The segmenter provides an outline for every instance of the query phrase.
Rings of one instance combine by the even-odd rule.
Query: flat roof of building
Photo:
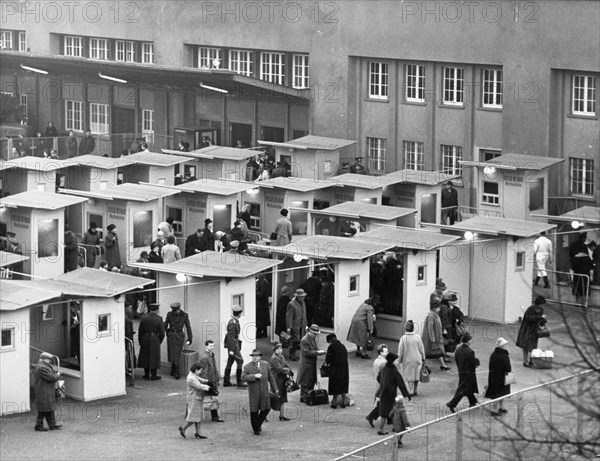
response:
[[[306,259],[321,259],[334,260],[338,259],[349,260],[362,260],[384,251],[388,250],[394,247],[394,243],[363,239],[339,237],[335,236],[316,235],[297,240],[285,246],[272,246],[254,245],[257,247],[271,251],[276,254],[294,257],[302,257]]]
[[[196,153],[206,156],[210,156],[210,158],[239,161],[244,161],[263,152],[251,149],[239,148],[224,146],[211,145],[191,152]]]
[[[206,251],[168,264],[145,263],[131,262],[130,266],[148,269],[153,271],[173,274],[182,273],[189,276],[200,277],[221,277],[242,278],[251,276],[278,265],[283,261],[255,257],[229,252],[222,253],[211,251]]]
[[[356,218],[364,218],[384,220],[391,220],[417,213],[416,209],[382,205],[378,205],[370,203],[360,202],[344,202],[319,210],[310,210],[310,214],[318,214],[332,216],[338,216]]]
[[[0,170],[17,168],[38,171],[55,171],[69,166],[73,163],[71,159],[67,159],[63,160],[59,159],[53,159],[31,156],[26,156],[18,158],[0,162]]]
[[[143,151],[123,157],[125,164],[131,164],[155,166],[166,167],[177,165],[185,162],[187,160],[177,155],[171,155],[163,153],[149,152]]]
[[[104,157],[100,155],[87,154],[80,156],[71,158],[69,161],[71,165],[91,167],[92,168],[107,169],[117,169],[125,165],[129,164],[128,156],[115,158],[109,157]]]
[[[5,279],[0,279],[0,311],[13,311],[32,306],[45,303],[51,300],[60,299],[62,295],[60,291],[46,287],[46,288],[40,286],[34,281],[21,281]]]
[[[421,229],[415,229],[385,226],[381,226],[366,232],[356,235],[355,239],[366,239],[376,241],[382,241],[391,243],[397,248],[409,249],[432,250],[449,244],[459,239],[461,237],[442,234],[438,232],[429,231]]]
[[[28,256],[22,255],[4,251],[0,251],[0,267],[4,268],[30,259]]]
[[[173,187],[186,192],[192,192],[212,194],[225,196],[239,193],[251,189],[255,189],[259,185],[249,182],[228,180],[206,179],[200,179],[193,181],[187,182]]]
[[[108,200],[126,200],[143,202],[147,202],[164,197],[181,193],[181,191],[173,186],[162,186],[146,184],[125,183],[112,187],[94,192],[86,191],[80,191],[72,189],[60,189],[60,193],[66,193],[91,198],[96,198]]]
[[[600,224],[600,210],[598,207],[588,206],[581,207],[558,216],[548,218],[561,221],[578,221],[586,223]]]
[[[2,198],[2,205],[6,207],[15,208],[34,208],[48,210],[54,210],[67,207],[76,204],[84,202],[88,200],[87,198],[64,194],[63,193],[57,194],[53,192],[45,192],[34,190],[30,190],[18,194],[12,195]]]
[[[357,143],[358,141],[342,139],[317,136],[312,135],[308,135],[303,137],[286,142],[263,141],[259,139],[258,144],[291,148],[305,150],[309,149],[316,150],[334,150],[343,148]]]
[[[336,185],[328,180],[319,180],[296,177],[279,177],[257,182],[253,185],[265,188],[275,188],[300,192],[308,192],[326,188]]]
[[[501,217],[483,216],[475,216],[466,220],[458,222],[451,226],[439,226],[446,230],[465,232],[467,231],[497,236],[503,235],[517,237],[531,237],[536,235],[543,231],[547,231],[556,227],[557,225],[540,222],[510,219]]]
[[[53,279],[57,282],[75,286],[88,287],[98,290],[103,294],[97,296],[104,296],[106,297],[124,293],[134,289],[138,289],[150,284],[154,283],[154,280],[146,278],[117,273],[84,267],[61,275]],[[68,293],[70,288],[65,288]]]

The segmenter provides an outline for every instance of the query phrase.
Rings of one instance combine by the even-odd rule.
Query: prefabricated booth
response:
[[[57,172],[67,167],[72,164],[70,160],[58,160],[35,157],[22,157],[9,161],[5,161],[0,163],[1,184],[3,196],[8,194],[13,195],[28,191],[55,192],[60,183],[60,176]]]
[[[334,186],[331,190],[332,192],[331,203],[338,204],[346,202],[366,203],[382,205],[383,190],[386,185],[385,176],[375,176],[352,173],[347,173],[329,178],[327,182]]]
[[[258,141],[259,145],[275,147],[275,160],[284,164],[288,163],[291,167],[291,176],[319,180],[332,177],[337,174],[341,158],[354,157],[353,153],[356,141],[310,135],[286,142]]]
[[[54,363],[59,364],[67,395],[78,400],[87,401],[117,396],[125,394],[125,351],[124,300],[123,293],[141,288],[152,281],[147,279],[91,269],[83,268],[52,279],[33,281],[0,280],[0,322],[2,326],[2,343],[0,364],[2,413],[29,411],[29,396],[30,372],[37,361],[41,352],[48,352],[55,356]]]
[[[545,218],[535,218],[535,214],[548,214],[548,169],[552,166],[566,160],[532,155],[508,153],[485,162],[462,161],[462,166],[471,166],[475,168],[475,179],[472,183],[476,189],[476,198],[477,208],[491,212],[500,212],[502,216],[512,219],[536,221],[545,221]]]
[[[29,257],[19,254],[0,250],[0,279],[18,279],[23,278],[19,275],[23,272],[23,263],[29,259]],[[1,244],[4,244],[3,237],[1,237],[0,240],[2,240]]]
[[[242,347],[242,354],[245,358],[256,346],[256,275],[261,272],[273,270],[281,261],[252,257],[230,252],[221,253],[207,251],[167,264],[132,263],[132,266],[154,271],[157,275],[157,301],[160,305],[159,314],[164,318],[172,302],[180,302],[183,310],[188,313],[194,337],[194,345],[189,349],[202,351],[206,340],[215,340],[215,354],[220,369],[224,370],[228,354],[223,345],[227,324],[232,314],[232,305],[241,305],[244,310],[240,320]],[[162,361],[167,362],[167,348],[162,347]]]
[[[122,168],[130,162],[128,157],[113,158],[96,155],[89,154],[80,156],[71,159],[69,167],[64,170],[64,176],[65,176],[63,188],[85,191],[100,191],[117,186],[121,181],[119,179],[119,169]]]
[[[82,197],[32,190],[3,198],[0,210],[0,225],[8,231],[15,233],[15,239],[21,244],[21,252],[30,258],[23,262],[23,272],[36,277],[53,277],[64,273],[64,238],[65,216],[74,210],[79,210],[88,199]]]
[[[160,185],[173,186],[175,182],[176,169],[180,169],[187,159],[186,157],[144,151],[124,157],[126,164],[119,170],[122,174],[124,183],[147,183]]]
[[[86,232],[91,222],[95,222],[99,228],[105,230],[108,225],[115,224],[119,242],[120,255],[122,263],[137,259],[141,251],[149,251],[151,242],[156,238],[156,230],[159,223],[166,219],[163,215],[164,198],[182,192],[172,187],[168,187],[145,184],[137,184],[125,183],[114,187],[95,192],[66,189],[61,192],[85,197],[89,199],[83,206],[70,208],[68,217],[71,228],[74,232]]]
[[[532,301],[532,272],[534,267],[533,244],[539,233],[557,227],[551,224],[497,217],[477,216],[457,223],[452,226],[442,226],[443,232],[464,237],[447,255],[439,260],[439,275],[450,288],[461,293],[462,301],[461,310],[475,319],[506,324],[517,322]]]

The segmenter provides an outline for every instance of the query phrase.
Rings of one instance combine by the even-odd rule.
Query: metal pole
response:
[[[455,456],[456,461],[463,461],[463,421],[462,414],[458,414],[456,418],[456,458]]]

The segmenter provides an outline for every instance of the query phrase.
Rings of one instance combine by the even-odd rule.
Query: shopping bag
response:
[[[306,403],[310,406],[328,404],[329,402],[329,398],[327,390],[321,388],[320,383],[317,383],[318,388],[309,391]]]
[[[510,372],[505,375],[504,385],[506,386],[517,383],[516,382],[516,377],[515,373],[511,372]]]
[[[329,377],[330,375],[330,365],[326,363],[323,363],[320,369],[320,376],[323,378]]]
[[[429,367],[427,365],[423,364],[420,374],[420,382],[423,383],[429,383],[430,381],[430,377],[431,371]]]

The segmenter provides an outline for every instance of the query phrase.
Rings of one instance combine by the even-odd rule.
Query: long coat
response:
[[[66,144],[68,156],[68,158],[76,157],[77,155],[77,143],[78,145],[77,138],[74,136],[70,136],[66,138]]]
[[[274,233],[278,234],[277,235],[277,245],[281,246],[289,244],[292,240],[292,224],[290,220],[286,217],[282,216],[276,222]]]
[[[277,387],[279,391],[280,395],[280,404],[287,403],[287,392],[286,381],[291,372],[291,368],[288,363],[287,363],[283,354],[279,355],[274,353],[271,358],[269,364],[270,362],[271,369],[275,376]]]
[[[193,337],[188,314],[180,309],[178,312],[172,311],[167,313],[164,324],[167,339],[168,357],[168,361],[171,362],[179,363],[185,340],[184,327],[187,334],[188,340],[192,341]]]
[[[511,390],[511,385],[504,385],[506,374],[512,370],[509,356],[509,352],[505,349],[497,347],[491,355],[489,364],[488,387],[484,397],[494,399],[510,394]]]
[[[366,303],[362,303],[353,316],[346,340],[360,347],[366,347],[369,337],[368,333],[373,331],[374,319],[373,321],[374,311],[374,307]]]
[[[330,365],[330,372],[328,386],[328,391],[330,395],[347,394],[349,387],[349,376],[348,353],[347,349],[338,339],[332,340],[327,350],[325,362]]]
[[[91,135],[89,136],[85,136],[80,143],[79,147],[79,151],[80,155],[82,155],[91,154],[94,150],[96,146],[95,143],[95,137],[94,139]]]
[[[532,350],[537,348],[538,340],[536,333],[539,327],[545,325],[546,321],[543,317],[544,310],[540,305],[533,304],[526,310],[517,335],[516,345],[527,352],[531,352]]]
[[[317,365],[318,349],[316,341],[316,338],[309,333],[308,333],[300,340],[300,356],[297,381],[300,386],[313,387],[317,381]]]
[[[241,378],[243,382],[248,382],[249,402],[250,412],[256,412],[271,409],[269,394],[269,382],[273,392],[278,392],[277,383],[268,362],[261,360],[257,363],[251,362],[244,365]],[[261,378],[256,378],[257,373],[261,373]]]
[[[96,259],[97,254],[99,254],[99,250],[96,246],[100,244],[100,236],[98,232],[91,229],[88,229],[84,234],[81,244],[86,245],[84,248],[86,249],[86,267],[94,267]]]
[[[291,300],[287,295],[283,295],[277,300],[276,315],[276,322],[275,329],[274,333],[277,335],[286,330],[286,315],[287,307]]]
[[[414,332],[407,332],[400,338],[398,351],[399,361],[402,367],[402,376],[407,381],[419,381],[422,365],[426,358],[423,343],[419,335]]]
[[[437,358],[445,355],[445,351],[442,330],[442,325],[441,320],[438,314],[430,310],[426,316],[424,330],[423,343],[426,357],[431,358]]]
[[[187,406],[186,421],[191,422],[202,422],[204,413],[203,408],[204,393],[205,385],[201,382],[200,378],[190,371],[187,376],[186,380],[187,388]]]
[[[64,266],[65,272],[76,270],[78,267],[78,243],[77,238],[71,230],[65,231],[64,240],[65,249],[64,260]]]
[[[479,393],[475,370],[480,364],[479,359],[475,357],[475,353],[468,345],[463,343],[457,347],[454,355],[458,370],[459,376],[459,382],[456,394],[469,395]]]
[[[407,389],[404,381],[400,373],[394,364],[387,362],[381,370],[376,380],[380,383],[379,395],[380,401],[379,417],[387,418],[394,405],[398,387],[404,397],[408,397],[409,393]]]
[[[106,255],[106,260],[108,263],[110,270],[114,267],[120,267],[121,265],[120,252],[117,233],[113,232],[107,232],[105,239]]]
[[[151,311],[147,315],[143,317],[140,323],[138,333],[138,338],[140,346],[140,350],[137,364],[138,368],[151,369],[158,369],[161,367],[160,348],[162,342],[165,336],[165,330],[162,318],[155,311]]]
[[[37,412],[50,412],[56,410],[55,384],[59,377],[50,364],[42,360],[39,360],[36,365],[34,371],[34,391],[36,403]]]
[[[269,298],[270,292],[269,281],[263,277],[257,280],[256,285],[256,327],[260,329],[268,327],[271,323],[270,319]]]
[[[228,352],[234,352],[234,356],[238,359],[242,359],[241,354],[241,341],[239,340],[239,336],[241,331],[241,327],[238,318],[232,317],[229,321],[226,328],[227,330],[226,336],[224,341],[224,345],[228,350]]]
[[[205,379],[206,379],[214,384],[214,388],[218,389],[218,384],[220,380],[220,375],[216,361],[214,352],[209,352],[206,350],[200,354],[199,362],[202,366],[202,370],[200,376]]]
[[[296,345],[299,342],[307,326],[307,315],[305,301],[294,297],[287,307],[286,314],[286,327],[291,330],[291,335]]]

